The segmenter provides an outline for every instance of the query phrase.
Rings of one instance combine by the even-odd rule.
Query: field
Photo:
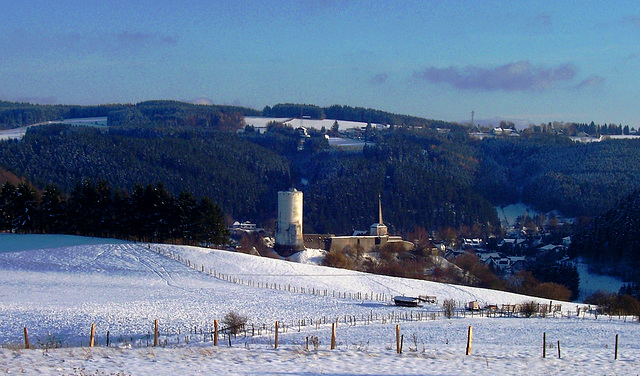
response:
[[[191,374],[357,375],[564,374],[638,374],[640,325],[631,318],[594,316],[575,303],[562,303],[562,312],[544,317],[491,317],[459,311],[450,319],[443,317],[441,304],[429,304],[416,308],[400,308],[389,302],[393,295],[436,295],[439,301],[454,299],[460,306],[473,299],[485,304],[519,304],[533,298],[474,288],[387,277],[195,247],[122,243],[59,237],[59,243],[29,234],[17,239],[24,247],[16,248],[16,235],[0,235],[0,249],[12,251],[0,253],[0,372],[50,375]],[[217,348],[212,342],[213,320],[221,321],[229,311],[248,317],[247,330],[230,339],[222,333]],[[474,329],[471,354],[465,355],[469,325]],[[88,348],[91,324],[96,326],[96,347]],[[159,347],[152,347],[155,319],[159,324]],[[27,327],[32,349],[24,350],[23,328]],[[336,323],[336,349],[330,349],[332,323]],[[396,326],[403,339],[403,352],[397,353]],[[546,359],[542,357],[543,332],[547,338]],[[275,321],[279,322],[278,349],[275,348]],[[614,359],[615,337],[619,334],[618,359]],[[106,332],[110,333],[110,345],[106,348]],[[562,353],[558,358],[558,342]]]

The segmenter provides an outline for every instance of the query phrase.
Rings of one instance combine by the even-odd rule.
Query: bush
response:
[[[611,310],[615,313],[623,315],[629,315],[640,316],[640,303],[637,299],[630,295],[618,295]]]
[[[532,300],[533,301],[526,302],[521,305],[520,311],[525,317],[529,318],[533,316],[538,312],[538,307],[540,306],[536,302]]]
[[[454,300],[452,299],[445,299],[442,304],[444,311],[444,315],[449,319],[451,319],[455,310],[456,304]]]
[[[233,311],[231,311],[224,316],[222,322],[226,327],[230,334],[236,335],[237,334],[244,329],[247,321],[247,317],[239,314]]]
[[[355,268],[355,264],[352,259],[348,257],[344,251],[334,251],[336,250],[326,253],[325,257],[322,264],[326,266],[337,268],[348,269],[352,270]]]
[[[533,288],[532,295],[539,297],[550,299],[558,301],[570,301],[572,293],[566,286],[551,282],[546,282],[538,285]]]

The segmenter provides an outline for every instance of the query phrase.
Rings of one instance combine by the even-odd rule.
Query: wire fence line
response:
[[[295,293],[336,298],[355,300],[363,300],[377,302],[391,302],[393,297],[385,293],[365,292],[356,292],[338,291],[320,288],[296,286],[289,283],[285,284],[265,281],[258,281],[248,278],[240,278],[245,276],[260,277],[268,277],[287,276],[291,277],[300,276],[350,276],[350,274],[305,275],[285,274],[280,275],[272,274],[267,275],[263,274],[225,274],[207,265],[195,263],[179,254],[159,247],[152,246],[149,243],[148,249],[177,261],[193,269],[227,282],[252,287],[284,291]]]
[[[218,326],[217,320],[211,323],[185,324],[177,326],[167,326],[157,322],[154,330],[141,333],[105,333],[94,335],[96,328],[92,325],[90,339],[85,335],[63,336],[53,334],[37,337],[33,344],[29,344],[27,329],[24,327],[25,347],[46,348],[86,346],[131,347],[176,346],[195,342],[202,343],[219,341],[231,347],[238,338],[255,340],[259,343],[273,343],[277,333],[281,334],[309,332],[314,335],[307,337],[307,346],[310,339],[319,331],[328,331],[330,326],[335,325],[348,326],[396,324],[453,318],[496,317],[530,317],[523,309],[523,305],[511,304],[494,305],[477,310],[469,310],[466,303],[457,302],[451,311],[434,304],[418,310],[400,307],[390,312],[371,311],[354,315],[345,314],[338,316],[305,317],[278,321],[279,329],[272,323],[245,323],[239,326]],[[196,270],[228,282],[249,286],[346,299],[382,301],[391,306],[391,299],[383,294],[335,292],[324,289],[294,287],[290,285],[254,281],[220,273],[213,269],[192,262],[176,253],[149,245],[148,248],[160,254],[180,262]],[[559,305],[538,304],[531,316],[577,319],[612,320],[617,317],[598,314],[594,307],[576,305],[576,311],[562,311]],[[617,316],[618,320],[635,320],[630,316]],[[287,341],[286,336],[283,343]]]

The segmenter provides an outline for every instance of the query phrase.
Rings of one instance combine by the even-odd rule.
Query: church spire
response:
[[[379,219],[378,223],[381,225],[383,224],[382,213],[381,199],[381,195],[379,193]]]

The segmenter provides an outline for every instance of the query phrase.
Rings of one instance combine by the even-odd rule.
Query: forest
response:
[[[499,138],[484,140],[476,144],[482,159],[476,183],[477,191],[497,205],[505,205],[516,202],[524,202],[535,207],[541,211],[559,210],[563,215],[571,217],[593,217],[609,209],[621,199],[640,187],[640,140],[607,140],[595,143],[574,143],[565,137],[557,136],[535,135],[527,138]]]
[[[81,182],[87,179],[107,181],[115,190],[131,192],[136,185],[162,184],[172,196],[188,189],[197,198],[210,197],[230,219],[253,221],[268,227],[275,217],[277,192],[292,186],[305,192],[304,232],[344,234],[367,227],[377,219],[377,196],[382,198],[385,223],[396,233],[407,233],[417,226],[433,232],[450,227],[468,236],[486,236],[500,231],[494,206],[523,202],[543,211],[557,210],[565,216],[584,218],[583,223],[612,207],[616,202],[640,187],[640,157],[638,140],[611,140],[588,144],[573,143],[566,137],[551,133],[523,132],[521,137],[498,137],[479,140],[468,137],[469,130],[458,125],[370,109],[336,105],[328,107],[294,104],[278,104],[260,111],[232,106],[199,105],[173,101],[149,101],[136,104],[92,106],[48,106],[0,101],[0,122],[5,126],[77,116],[106,116],[109,126],[101,129],[54,124],[29,129],[22,141],[0,141],[0,167],[30,182],[40,192],[50,183],[56,184],[66,196]],[[302,115],[314,118],[331,118],[397,125],[383,130],[368,126],[361,136],[369,142],[360,152],[330,148],[321,130],[309,129],[310,138],[302,140],[293,127],[272,123],[268,132],[261,134],[244,127],[244,116],[298,117]],[[620,127],[595,125],[600,132],[625,131]]]
[[[48,184],[41,193],[29,184],[24,182],[17,185],[9,182],[4,183],[0,190],[0,231],[27,233],[51,233],[113,238],[151,242],[168,242],[195,245],[207,244],[211,245],[226,244],[230,238],[221,209],[207,197],[197,200],[189,191],[183,191],[175,198],[161,184],[144,186],[136,185],[131,194],[114,188],[102,179],[95,183],[90,179],[86,179],[76,185],[66,196],[56,184]]]
[[[640,286],[640,190],[637,190],[617,202],[615,206],[595,217],[588,227],[576,234],[569,250],[572,256],[581,256],[588,260],[598,272],[617,275]],[[636,295],[640,298],[640,294]]]

